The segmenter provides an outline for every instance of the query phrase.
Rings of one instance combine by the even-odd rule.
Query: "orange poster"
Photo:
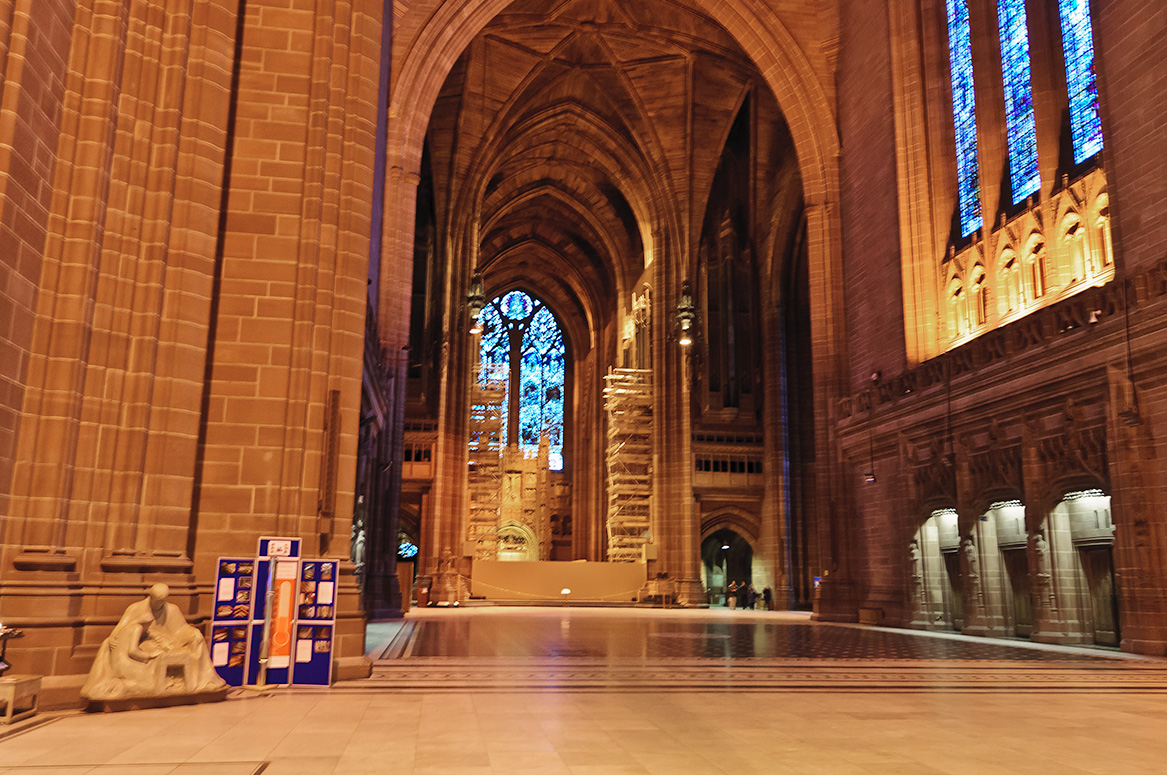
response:
[[[290,560],[275,560],[274,593],[274,606],[271,626],[268,668],[288,668],[291,663],[291,646],[296,597],[296,589],[298,561]]]

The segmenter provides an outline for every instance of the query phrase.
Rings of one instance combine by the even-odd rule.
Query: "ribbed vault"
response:
[[[435,66],[446,74],[433,100],[419,175],[436,236],[433,252],[413,251],[432,264],[425,275],[441,283],[444,309],[442,331],[430,330],[428,341],[450,343],[443,363],[438,462],[433,499],[435,514],[464,514],[468,391],[476,353],[462,332],[469,278],[480,273],[487,299],[518,288],[544,301],[561,323],[568,346],[563,486],[570,489],[571,559],[604,557],[605,482],[604,375],[616,365],[650,364],[659,377],[657,416],[674,430],[658,437],[659,545],[672,554],[661,565],[685,578],[694,578],[698,535],[685,521],[691,495],[685,384],[673,331],[682,282],[691,282],[706,319],[703,276],[726,209],[732,201],[738,230],[733,255],[741,294],[751,298],[789,257],[806,199],[798,138],[789,129],[770,77],[741,45],[743,24],[731,35],[727,20],[688,0],[647,0],[633,5],[611,0],[518,0],[481,23],[455,57]],[[391,101],[390,145],[414,131],[407,124],[426,107],[392,108],[403,93],[428,94],[428,82],[416,81],[409,56]],[[755,402],[694,421],[737,424],[757,437],[763,401],[754,389]],[[435,517],[424,538],[433,565],[436,554],[463,541],[457,522]],[[758,304],[751,300],[733,320],[760,345]],[[708,348],[703,345],[690,365],[702,408]],[[754,356],[739,379],[750,390],[777,375],[762,376]],[[404,29],[403,35],[423,46],[426,29]],[[758,551],[773,566],[776,549],[768,544]],[[814,93],[814,78],[801,83]]]

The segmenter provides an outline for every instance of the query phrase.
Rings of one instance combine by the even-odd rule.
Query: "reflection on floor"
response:
[[[252,775],[400,773],[572,773],[578,775],[721,773],[1162,773],[1162,719],[1167,713],[1167,662],[1104,651],[815,623],[800,615],[729,611],[498,608],[416,611],[402,624],[372,626],[375,677],[325,690],[275,690],[263,695],[240,691],[224,704],[105,715],[65,714],[0,740],[0,775]]]

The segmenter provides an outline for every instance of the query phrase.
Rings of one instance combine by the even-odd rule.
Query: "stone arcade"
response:
[[[719,606],[731,580],[773,589],[778,608],[812,608],[816,617],[1167,654],[1167,550],[1162,429],[1167,422],[1167,219],[1162,218],[1166,64],[1155,48],[1167,26],[1165,6],[1140,0],[788,0],[784,1],[618,0],[0,0],[0,620],[25,632],[8,650],[22,672],[46,675],[45,702],[70,704],[122,610],[156,582],[196,627],[208,620],[218,557],[251,555],[260,535],[301,537],[305,555],[344,559],[337,603],[337,676],[362,676],[365,621],[399,612],[398,553],[428,594],[457,603],[474,596],[474,562],[632,562],[644,583],[626,597]]]

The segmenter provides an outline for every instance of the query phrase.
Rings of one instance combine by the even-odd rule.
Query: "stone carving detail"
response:
[[[178,607],[168,601],[169,588],[164,584],[155,584],[150,589],[146,598],[128,606],[112,633],[101,645],[81,694],[86,700],[97,701],[188,695],[226,690],[227,686],[214,670],[203,635],[186,621]]]
[[[1067,399],[1063,414],[1063,429],[1060,435],[1042,439],[1037,444],[1040,460],[1052,471],[1083,474],[1104,485],[1108,484],[1107,469],[1106,436],[1104,426],[1086,427],[1081,410],[1072,399]]]
[[[913,539],[909,544],[908,551],[910,578],[910,602],[912,619],[916,621],[922,621],[926,620],[927,601],[922,554],[918,541]]]
[[[997,449],[991,448],[970,457],[969,469],[974,492],[981,493],[1006,490],[1022,495],[1023,489],[1021,450],[1019,446]]]
[[[1046,618],[1050,618],[1056,609],[1055,589],[1052,581],[1051,564],[1048,544],[1042,532],[1039,531],[1033,534],[1034,580],[1034,600],[1040,608],[1046,608]]]
[[[985,605],[984,590],[981,580],[979,561],[979,551],[975,540],[970,536],[964,539],[962,546],[962,552],[964,556],[965,588],[967,594],[964,619],[966,628],[972,623],[976,623],[981,619]]]
[[[956,494],[956,480],[954,468],[949,457],[944,454],[938,441],[934,440],[929,446],[930,456],[926,462],[915,469],[914,476],[918,495],[923,503],[945,501],[955,504]]]

